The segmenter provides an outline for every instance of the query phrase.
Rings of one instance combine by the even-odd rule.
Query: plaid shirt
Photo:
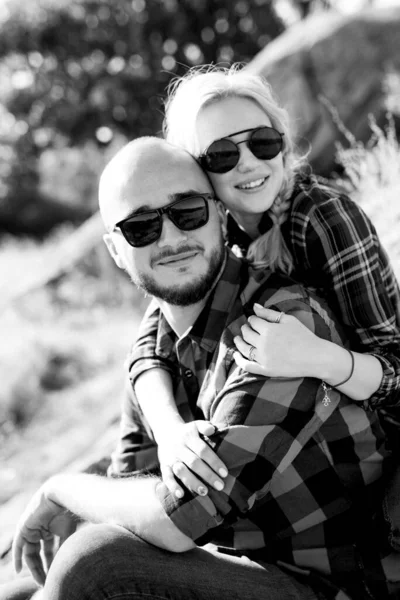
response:
[[[317,291],[318,295],[325,299],[345,328],[352,350],[374,354],[382,362],[383,376],[379,388],[364,404],[365,409],[400,405],[400,294],[399,287],[385,251],[381,245],[374,227],[359,205],[344,195],[333,192],[329,195],[326,190],[304,183],[296,186],[292,199],[290,216],[282,227],[283,235],[294,259],[295,268],[292,277],[306,286]],[[228,223],[228,238],[230,246],[237,245],[245,255],[251,240],[229,214]],[[146,362],[139,362],[141,354],[138,347],[138,356],[131,359],[134,364],[133,380],[144,370],[155,366],[168,367],[153,354],[149,353]],[[140,342],[154,348],[155,343],[156,325],[149,322],[146,327],[148,339]],[[266,212],[260,224],[260,234],[264,233],[272,224]]]
[[[290,215],[281,230],[294,259],[294,272],[290,275],[304,285],[317,291],[317,295],[325,299],[346,330],[352,350],[376,355],[383,367],[383,377],[379,388],[365,403],[365,408],[391,407],[400,404],[400,290],[387,255],[370,220],[356,203],[346,196],[328,188],[320,188],[308,181],[297,185],[292,197]],[[237,244],[245,254],[251,241],[248,235],[240,229],[231,216],[228,220],[228,237],[230,245]],[[260,225],[260,235],[272,225],[267,212]]]
[[[340,598],[339,587],[344,586],[360,599],[361,573],[366,572],[358,548],[363,531],[369,535],[360,545],[371,569],[381,575],[371,515],[377,502],[376,485],[382,473],[384,437],[374,411],[368,413],[335,390],[329,391],[330,401],[325,403],[321,382],[311,378],[268,378],[251,374],[239,368],[233,360],[234,338],[251,313],[254,302],[297,317],[320,337],[342,345],[343,338],[330,314],[313,295],[290,279],[276,273],[252,270],[230,253],[224,271],[204,309],[189,332],[179,340],[159,311],[151,312],[148,322],[157,322],[156,354],[172,373],[176,401],[180,414],[185,420],[208,419],[218,428],[208,441],[228,467],[229,472],[223,492],[211,489],[205,498],[187,492],[182,500],[173,497],[161,481],[157,493],[167,513],[178,528],[200,545],[210,541],[236,550],[262,562],[275,562],[288,568],[312,569],[311,582],[329,598]],[[138,425],[137,410],[132,402],[125,414],[119,450],[113,456],[114,473],[133,471],[144,462],[135,460],[135,453],[155,447],[148,429]],[[145,334],[135,349],[135,358],[154,356],[154,347],[147,346]],[[384,598],[380,589],[374,597]]]

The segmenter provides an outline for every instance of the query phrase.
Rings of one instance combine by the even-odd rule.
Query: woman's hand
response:
[[[222,478],[227,476],[228,472],[224,464],[199,434],[209,436],[215,432],[215,427],[209,422],[200,420],[187,423],[177,424],[167,430],[169,434],[158,440],[158,454],[163,481],[167,486],[171,493],[178,497],[183,497],[184,491],[177,481],[175,476],[191,491],[200,495],[208,494],[207,484],[218,490],[222,490],[224,486]]]
[[[238,366],[251,373],[274,377],[318,377],[319,358],[323,352],[323,340],[318,337],[296,318],[256,304],[254,306],[255,313],[242,328],[242,337],[236,336],[234,341],[238,351],[233,355]],[[254,360],[249,361],[249,355],[253,345],[252,356]]]

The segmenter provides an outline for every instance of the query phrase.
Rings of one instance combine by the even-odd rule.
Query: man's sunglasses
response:
[[[283,145],[283,134],[271,127],[264,126],[256,128],[239,131],[231,135],[237,135],[251,131],[249,138],[240,142],[234,142],[227,138],[222,138],[213,142],[198,159],[200,164],[204,170],[214,173],[226,173],[233,169],[239,162],[240,156],[239,144],[246,143],[254,156],[262,160],[270,160],[274,158],[281,152]]]
[[[162,231],[162,215],[165,213],[175,226],[184,231],[191,231],[203,227],[209,221],[209,211],[208,200],[213,200],[216,198],[211,194],[205,193],[195,195],[177,200],[165,207],[144,212],[137,213],[117,223],[114,228],[119,228],[127,242],[132,246],[136,248],[146,246],[155,242],[160,238]]]

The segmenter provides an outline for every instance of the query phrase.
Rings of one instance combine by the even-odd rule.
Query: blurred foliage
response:
[[[125,139],[159,132],[162,119],[162,96],[172,75],[183,73],[187,66],[201,63],[247,61],[284,29],[271,0],[137,0],[77,0],[73,1],[59,0],[12,0],[2,6],[0,17],[0,176],[0,232],[44,234],[55,224],[64,220],[81,221],[93,211],[95,204],[97,177],[104,163],[103,149],[112,141],[122,144]]]

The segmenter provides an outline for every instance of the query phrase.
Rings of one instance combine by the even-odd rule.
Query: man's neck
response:
[[[168,304],[167,302],[160,300],[157,301],[164,316],[170,326],[179,338],[183,336],[188,329],[194,324],[204,307],[208,299],[206,298],[197,303],[185,307]]]

